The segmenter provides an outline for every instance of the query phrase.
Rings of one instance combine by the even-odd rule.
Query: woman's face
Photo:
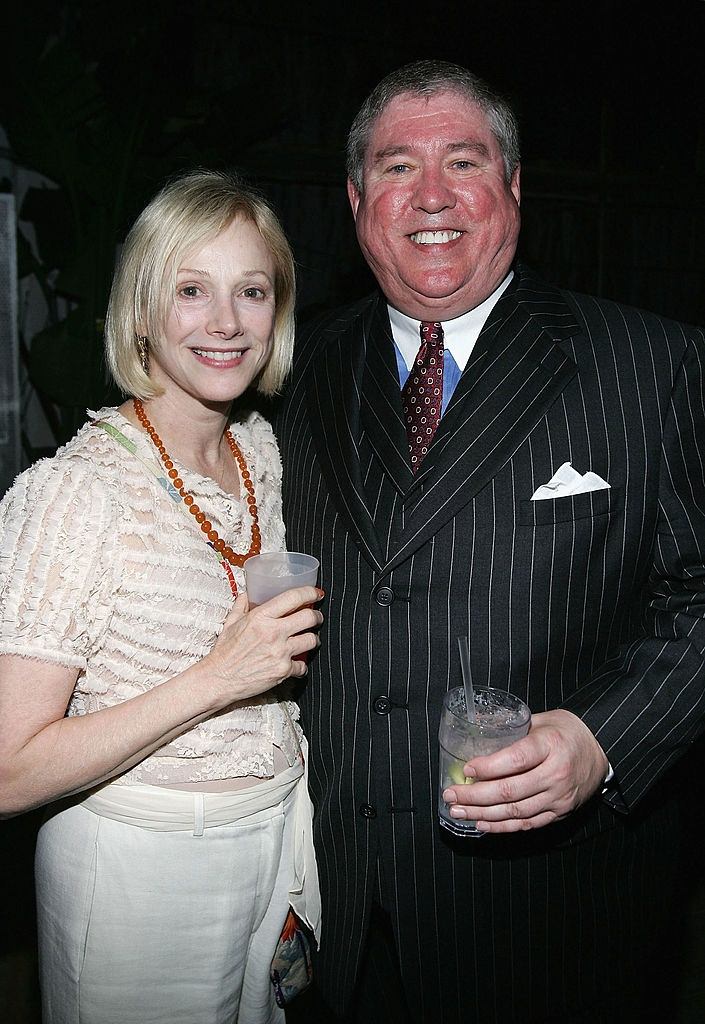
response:
[[[182,393],[209,404],[227,404],[243,393],[263,369],[270,355],[275,315],[275,265],[271,254],[255,225],[251,221],[238,217],[214,239],[187,253],[178,269],[175,293],[167,318],[162,343],[150,353],[150,377],[169,394]]]

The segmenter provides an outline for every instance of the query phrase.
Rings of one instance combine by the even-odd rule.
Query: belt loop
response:
[[[205,813],[205,795],[201,792],[194,792],[194,827],[193,836],[200,837],[204,835]]]

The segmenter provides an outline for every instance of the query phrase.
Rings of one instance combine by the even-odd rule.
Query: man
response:
[[[672,910],[672,871],[679,840],[667,770],[701,731],[705,706],[705,424],[702,332],[608,302],[556,290],[514,262],[519,228],[520,179],[516,122],[507,106],[467,70],[425,60],[388,75],[364,104],[350,131],[348,191],[359,241],[382,292],[322,318],[300,339],[295,374],[280,421],[288,547],[317,554],[327,598],[321,651],[312,663],[301,706],[311,746],[310,774],[323,895],[323,941],[316,967],[317,989],[336,1019],[441,1022],[623,1020],[639,1015],[638,983],[654,1007],[659,1000],[666,910]],[[485,837],[456,839],[438,826],[438,726],[443,694],[462,682],[457,638],[468,636],[473,681],[511,690],[528,703],[534,715],[529,735],[504,751],[468,762],[465,771],[475,784],[453,786],[442,794],[456,818],[476,820]]]

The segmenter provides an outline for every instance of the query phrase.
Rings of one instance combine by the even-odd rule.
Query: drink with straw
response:
[[[472,784],[472,780],[465,777],[463,769],[466,762],[474,757],[493,753],[527,734],[531,717],[529,708],[521,699],[507,691],[486,687],[476,687],[472,693],[473,701],[472,721],[468,716],[465,687],[458,687],[445,694],[439,731],[440,757],[439,799],[439,818],[441,827],[456,836],[483,836],[483,832],[477,829],[474,821],[451,818],[448,806],[442,799],[444,789]]]

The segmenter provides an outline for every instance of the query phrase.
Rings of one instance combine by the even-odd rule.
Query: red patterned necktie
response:
[[[408,378],[402,390],[402,403],[410,452],[412,471],[416,473],[429,449],[441,417],[443,393],[443,329],[441,323],[422,322],[420,326],[421,344]]]

